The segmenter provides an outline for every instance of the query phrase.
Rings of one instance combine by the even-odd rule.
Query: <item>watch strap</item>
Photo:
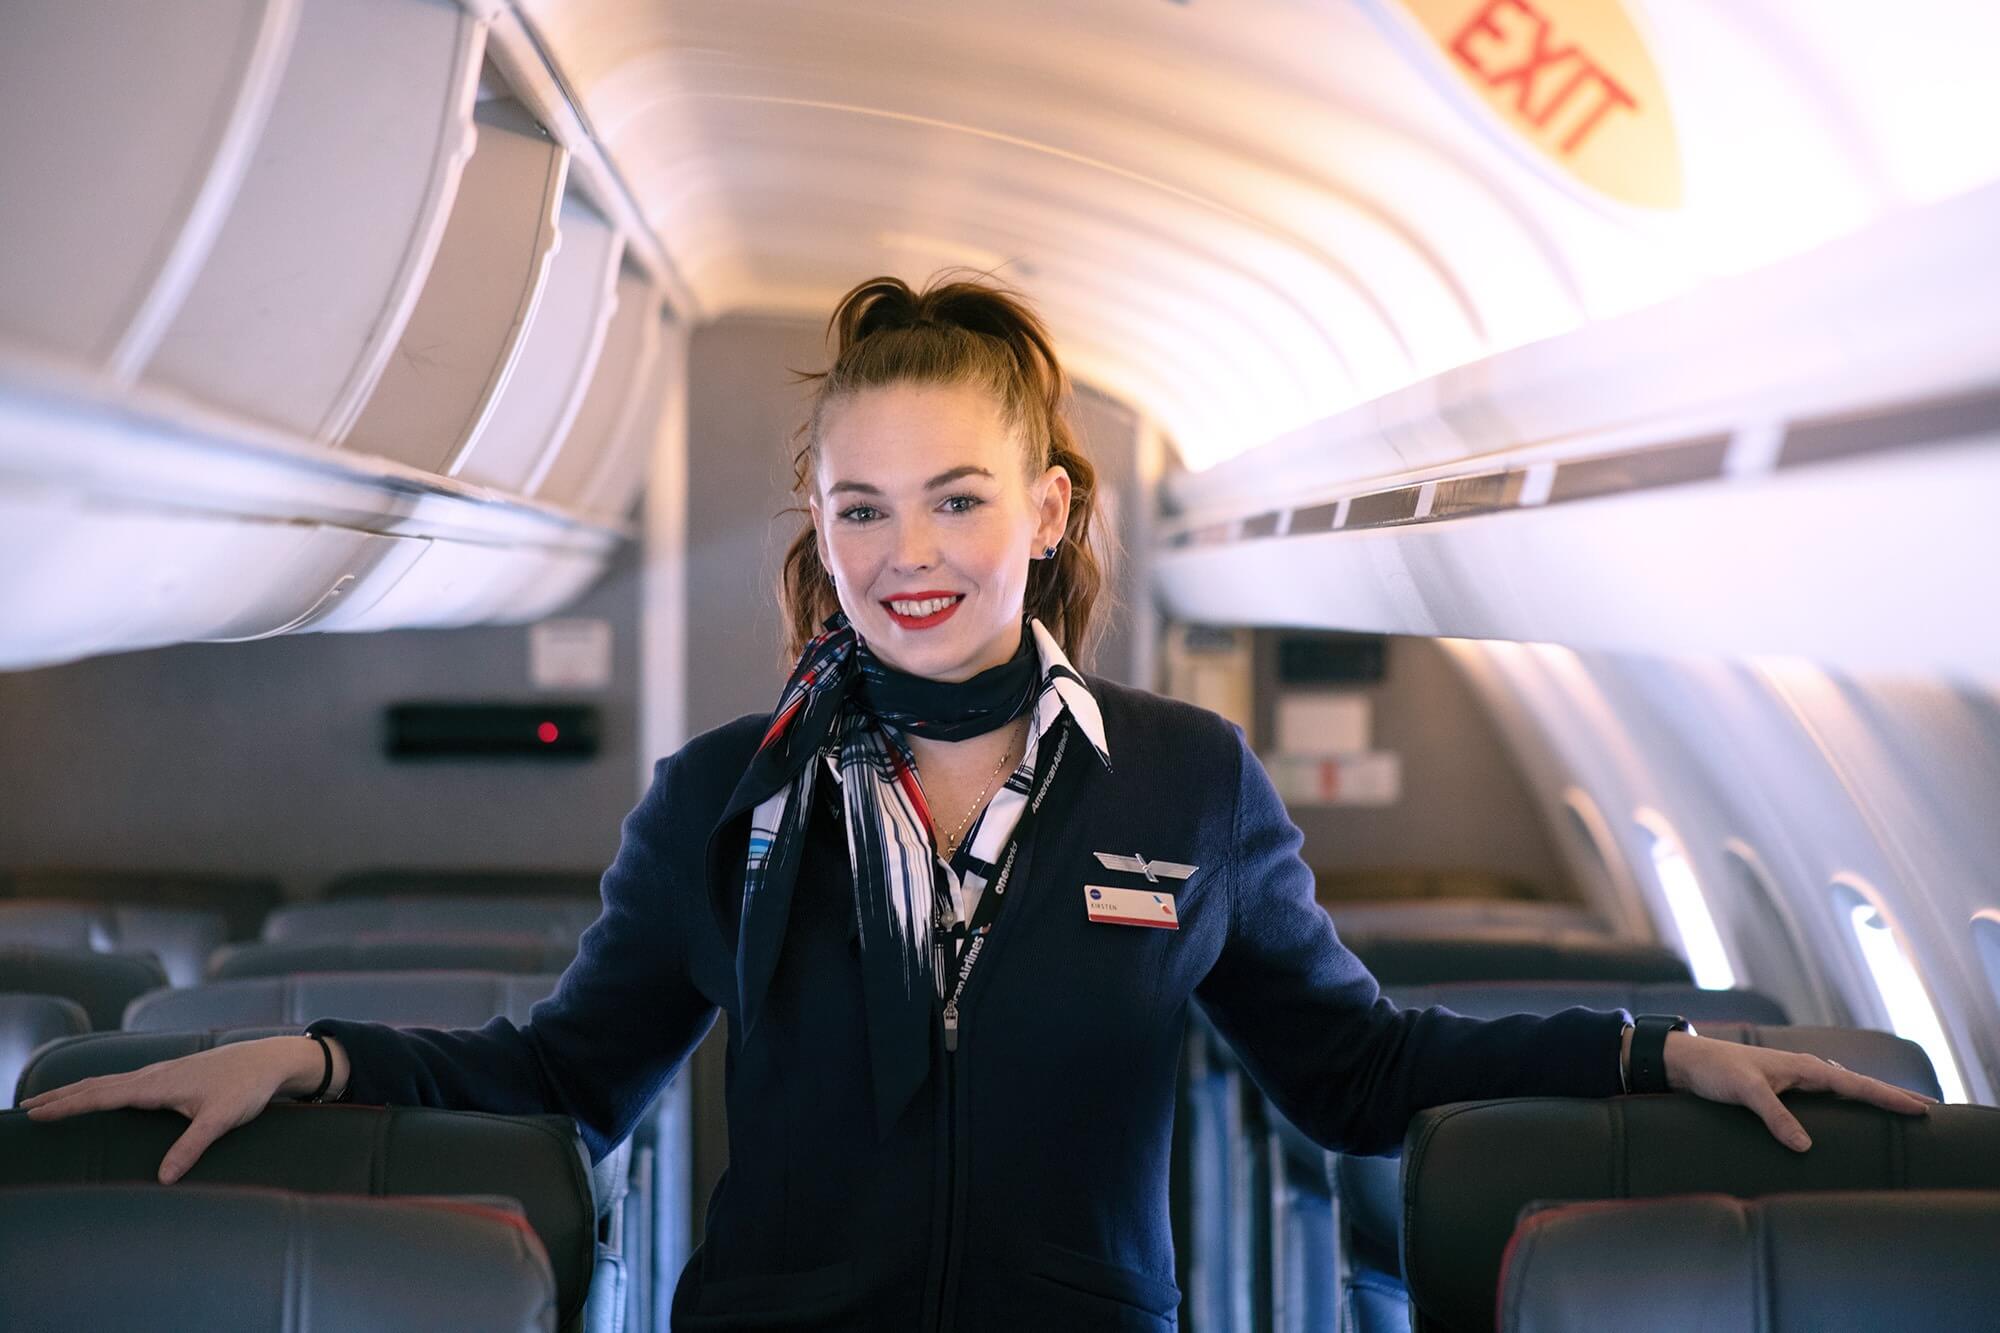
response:
[[[1685,1017],[1677,1015],[1643,1014],[1635,1016],[1628,1063],[1630,1093],[1663,1093],[1669,1091],[1664,1060],[1665,1038],[1671,1032],[1679,1031],[1693,1033],[1693,1028]]]

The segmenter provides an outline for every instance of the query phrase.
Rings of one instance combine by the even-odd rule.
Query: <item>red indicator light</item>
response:
[[[555,743],[559,736],[559,729],[553,721],[545,721],[539,724],[536,735],[541,742],[547,744]]]

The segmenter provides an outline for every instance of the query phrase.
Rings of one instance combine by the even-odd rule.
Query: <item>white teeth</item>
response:
[[[889,603],[892,609],[900,615],[915,618],[921,618],[935,613],[954,603],[959,598],[953,597],[946,597],[915,601],[896,600]]]

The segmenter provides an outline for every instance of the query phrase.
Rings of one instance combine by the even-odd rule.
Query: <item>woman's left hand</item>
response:
[[[1829,1092],[1904,1114],[1922,1114],[1935,1100],[1848,1070],[1833,1062],[1811,1055],[1755,1047],[1678,1032],[1668,1033],[1663,1057],[1668,1087],[1714,1101],[1742,1105],[1756,1113],[1780,1142],[1796,1151],[1805,1152],[1812,1144],[1801,1123],[1785,1107],[1777,1094],[1792,1090]]]

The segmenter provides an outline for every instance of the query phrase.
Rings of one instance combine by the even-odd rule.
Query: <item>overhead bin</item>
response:
[[[434,472],[445,472],[485,426],[518,359],[556,247],[559,212],[567,173],[568,152],[516,103],[504,98],[481,103],[476,112],[477,146],[463,172],[444,235],[398,345],[355,424],[341,442],[346,447]]]
[[[336,441],[354,421],[402,334],[437,250],[474,140],[473,108],[484,45],[484,26],[450,0],[314,0],[300,7],[297,33],[278,79],[268,118],[206,258],[142,374],[146,381],[319,442]],[[177,15],[185,6],[133,6]],[[102,27],[80,42],[102,44]],[[77,197],[95,198],[96,184]]]
[[[572,192],[561,203],[558,245],[544,289],[526,334],[519,359],[484,427],[447,471],[463,479],[516,492],[523,491],[548,454],[560,446],[584,401],[616,304],[616,285],[624,239],[596,208]]]
[[[586,513],[621,521],[630,511],[647,478],[657,436],[677,377],[685,377],[687,362],[687,329],[663,309],[658,316],[659,351],[651,372],[641,380],[635,404],[621,432],[578,497],[574,507]]]
[[[617,305],[596,370],[584,402],[560,448],[551,452],[539,474],[529,481],[528,493],[555,505],[577,506],[598,476],[632,447],[642,429],[650,442],[650,423],[641,424],[650,401],[654,401],[665,345],[660,296],[644,275],[627,265],[617,279]]]
[[[0,49],[0,118],[10,129],[0,144],[0,309],[0,340],[93,370],[129,371],[151,346],[208,251],[264,121],[303,6],[296,0],[199,0],[167,6],[143,0],[44,0],[8,6]]]

